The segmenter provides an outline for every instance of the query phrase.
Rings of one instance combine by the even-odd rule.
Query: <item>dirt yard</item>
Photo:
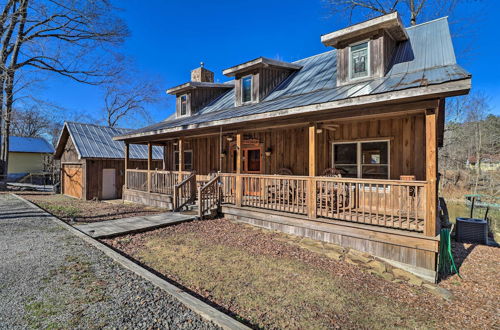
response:
[[[155,231],[111,239],[106,242],[219,306],[254,327],[275,328],[414,328],[494,328],[500,325],[497,303],[500,299],[499,287],[500,249],[482,246],[455,245],[456,250],[464,260],[461,267],[462,279],[452,276],[440,283],[441,287],[451,290],[454,298],[449,301],[422,286],[391,282],[362,270],[357,266],[345,261],[339,261],[303,248],[295,243],[299,240],[289,236],[223,220],[192,222],[164,228]]]
[[[156,208],[130,203],[122,203],[118,202],[114,203],[102,201],[85,201],[58,194],[47,194],[25,193],[21,196],[27,199],[56,216],[66,221],[74,220],[77,223],[90,223],[100,221],[131,217],[143,215],[152,215],[167,212],[163,209]]]

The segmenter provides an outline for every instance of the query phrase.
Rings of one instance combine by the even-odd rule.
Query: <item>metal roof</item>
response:
[[[53,153],[54,149],[52,145],[43,138],[35,137],[27,137],[9,136],[9,152],[37,153]]]
[[[392,92],[410,88],[421,87],[470,78],[470,73],[457,65],[448,25],[447,17],[407,28],[409,40],[399,43],[392,58],[389,72],[383,77],[341,86],[337,86],[336,79],[336,49],[300,60],[292,63],[302,66],[300,70],[292,74],[259,103],[235,107],[234,91],[230,90],[202,109],[196,114],[189,117],[175,118],[170,117],[166,120],[131,132],[126,135],[132,135],[151,132],[158,132],[164,129],[193,125],[219,120],[269,112],[303,106],[317,104],[362,96]]]
[[[124,142],[112,140],[114,136],[130,133],[131,129],[109,127],[75,122],[66,122],[65,125],[69,133],[81,158],[103,158],[124,159]],[[147,146],[131,144],[129,151],[131,159],[148,159],[148,154]],[[163,159],[163,148],[159,146],[153,146],[153,159]]]

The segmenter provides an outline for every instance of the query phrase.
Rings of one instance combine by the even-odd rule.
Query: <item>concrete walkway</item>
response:
[[[142,216],[104,221],[88,224],[76,225],[75,227],[92,237],[97,238],[102,238],[115,236],[138,232],[150,230],[165,226],[181,223],[182,222],[191,221],[196,218],[192,215],[186,215],[174,212],[170,212],[157,215],[147,216]]]

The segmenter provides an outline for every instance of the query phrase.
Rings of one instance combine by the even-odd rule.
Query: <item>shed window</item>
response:
[[[252,100],[252,76],[246,76],[241,79],[241,93],[242,103],[251,102]]]
[[[184,95],[180,96],[180,115],[183,116],[187,115],[187,95]]]
[[[187,171],[191,171],[192,169],[192,151],[190,150],[185,150],[184,153],[184,170]],[[174,151],[174,167],[177,172],[179,169],[179,151]]]
[[[356,45],[350,46],[350,75],[351,79],[354,79],[369,76],[369,59],[368,42],[364,42]]]
[[[361,141],[359,142],[333,143],[333,166],[342,172],[342,175],[346,177],[360,178],[389,179],[389,141]]]

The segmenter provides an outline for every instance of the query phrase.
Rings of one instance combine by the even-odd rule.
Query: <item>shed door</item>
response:
[[[102,199],[115,199],[117,198],[116,189],[116,174],[115,169],[103,169],[102,195]]]
[[[70,166],[64,165],[63,168],[63,194],[78,198],[82,198],[83,194],[83,171],[81,166]]]

